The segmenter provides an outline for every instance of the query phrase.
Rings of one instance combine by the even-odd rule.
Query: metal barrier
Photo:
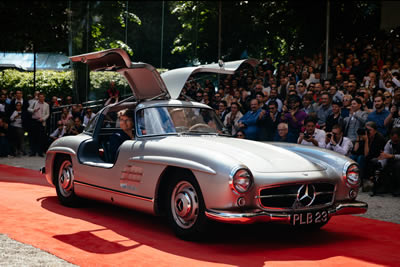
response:
[[[56,107],[51,109],[51,113],[49,118],[47,130],[49,134],[53,132],[57,127],[57,123],[61,118],[61,116],[63,108],[66,108],[71,109],[72,105],[73,106],[78,104],[71,104],[69,105],[65,105]],[[104,105],[106,99],[102,99],[98,100],[95,100],[81,103],[83,107],[84,110],[90,107],[93,111],[93,113],[97,113]]]
[[[47,133],[50,134],[57,128],[57,122],[61,119],[62,109],[66,107],[66,108],[70,109],[73,106],[78,104],[80,103],[75,103],[73,104],[60,106],[55,108],[52,108],[50,112],[50,116],[47,122],[48,122]],[[88,108],[92,108],[93,112],[93,113],[97,113],[100,109],[104,107],[104,103],[105,103],[107,99],[101,99],[97,100],[94,100],[81,103],[84,109]],[[126,94],[121,96],[119,101],[131,96],[131,94]]]

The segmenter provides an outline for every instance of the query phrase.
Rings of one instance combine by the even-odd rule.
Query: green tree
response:
[[[6,2],[0,2],[0,28],[2,33],[2,37],[0,43],[0,49],[3,51],[28,52],[36,51],[37,52],[67,52],[68,43],[66,41],[68,37],[68,23],[66,10],[68,1],[29,1],[25,2],[15,1],[8,1]]]

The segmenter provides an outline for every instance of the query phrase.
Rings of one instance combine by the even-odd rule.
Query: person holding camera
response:
[[[383,181],[384,186],[388,186],[391,190],[394,196],[400,196],[400,128],[395,128],[391,131],[390,139],[386,144],[383,152],[379,155],[378,159],[381,164],[383,169],[383,173],[382,177],[385,177],[385,181]]]
[[[390,112],[389,114],[384,121],[384,126],[390,129],[399,128],[400,128],[400,106],[392,105],[391,109],[390,107]]]
[[[325,140],[325,135],[326,137],[325,131],[316,128],[317,120],[314,116],[308,116],[304,121],[305,130],[304,133],[300,133],[297,143],[299,144],[308,145],[313,145],[319,147],[325,148],[326,147]]]
[[[349,138],[343,136],[343,133],[342,128],[339,124],[335,124],[332,128],[332,131],[327,133],[325,139],[326,149],[332,150],[343,155],[348,156],[350,155],[353,147],[353,144]]]
[[[386,143],[386,140],[381,133],[377,130],[378,128],[376,123],[372,121],[366,122],[365,128],[358,129],[358,136],[361,136],[361,138],[366,138],[363,140],[367,140],[368,145],[364,146],[365,164],[365,178],[373,183],[372,195],[376,194],[379,186],[380,180],[382,178],[380,174],[382,169],[379,163],[378,158],[383,150]],[[356,148],[357,143],[354,147]]]
[[[358,129],[363,128],[367,120],[368,114],[367,112],[361,110],[362,105],[362,101],[358,98],[354,98],[351,102],[351,107],[350,112],[348,117],[344,118],[344,135],[350,139],[353,143],[356,141],[358,135],[357,132]]]
[[[386,82],[391,82],[397,86],[398,87],[400,87],[400,82],[397,78],[393,76],[392,72],[389,70],[387,65],[384,65],[380,73],[379,87],[382,88],[389,88],[385,86],[386,84]]]

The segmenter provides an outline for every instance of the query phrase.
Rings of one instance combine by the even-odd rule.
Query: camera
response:
[[[304,134],[304,139],[308,139],[312,136],[306,132]]]
[[[359,128],[357,131],[357,135],[362,136],[360,135],[365,135],[367,133],[367,129],[365,128]]]
[[[332,139],[332,134],[331,133],[327,133],[326,136],[327,137],[330,139],[331,137]]]

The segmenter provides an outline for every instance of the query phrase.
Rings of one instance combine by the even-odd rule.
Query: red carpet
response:
[[[400,266],[400,225],[354,216],[343,216],[335,217],[319,232],[311,234],[296,232],[287,227],[264,224],[249,226],[217,225],[213,232],[213,237],[206,241],[199,243],[186,242],[178,239],[172,234],[164,219],[121,208],[111,206],[96,202],[85,202],[82,208],[74,209],[63,207],[58,203],[54,188],[47,186],[43,176],[36,171],[0,165],[0,195],[3,199],[0,203],[0,232],[18,241],[32,245],[80,266],[242,266],[377,266]]]

